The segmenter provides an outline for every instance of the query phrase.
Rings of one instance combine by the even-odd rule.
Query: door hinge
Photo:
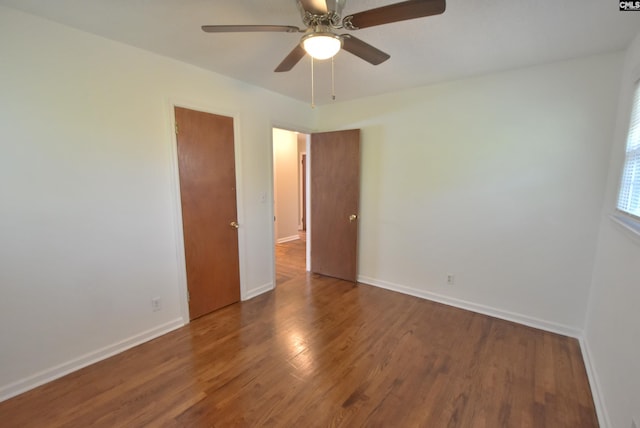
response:
[[[188,289],[187,291],[187,299],[189,303],[190,301],[190,293]]]
[[[178,135],[179,131],[178,127],[178,123],[176,121],[175,126],[175,134]]]

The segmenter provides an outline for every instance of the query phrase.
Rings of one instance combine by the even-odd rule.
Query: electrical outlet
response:
[[[447,284],[450,285],[454,285],[455,281],[455,276],[452,274],[448,274],[447,277]]]
[[[152,310],[153,312],[160,311],[161,309],[161,301],[160,297],[156,297],[151,300],[151,304]]]

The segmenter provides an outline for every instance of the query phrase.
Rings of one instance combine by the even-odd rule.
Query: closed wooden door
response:
[[[233,118],[176,107],[175,111],[182,213],[190,319],[196,318],[240,300],[239,261],[237,227],[236,189]]]
[[[358,216],[360,184],[360,130],[348,130],[332,132],[312,134],[310,147],[311,229],[311,272],[355,282],[357,277]]]

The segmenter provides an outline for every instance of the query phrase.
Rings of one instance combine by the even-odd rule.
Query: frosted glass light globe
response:
[[[342,39],[337,35],[330,33],[313,33],[304,37],[302,42],[304,50],[315,59],[322,60],[331,58],[337,54],[341,48],[342,44]]]

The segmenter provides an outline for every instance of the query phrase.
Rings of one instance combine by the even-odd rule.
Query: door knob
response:
[[[358,217],[357,215],[353,214],[349,216],[349,221],[351,222],[355,221]]]
[[[237,229],[239,228],[239,224],[235,221],[231,221],[233,222],[230,222],[230,226],[233,228]]]

